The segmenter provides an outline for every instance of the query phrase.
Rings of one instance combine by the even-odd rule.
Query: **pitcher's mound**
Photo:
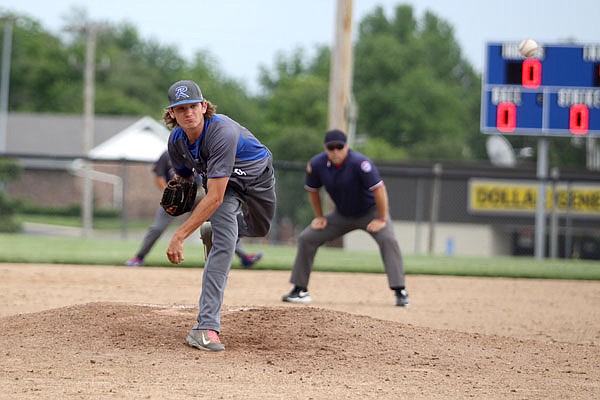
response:
[[[221,339],[226,347],[226,352],[214,353],[197,350],[186,345],[185,338],[196,317],[197,309],[190,307],[142,304],[91,303],[30,314],[23,314],[2,318],[0,384],[4,389],[0,398],[30,398],[34,393],[41,398],[100,398],[108,396],[123,398],[184,398],[209,396],[213,398],[460,398],[468,394],[482,398],[592,398],[599,393],[599,356],[595,346],[542,342],[418,327],[335,311],[303,306],[223,308]]]

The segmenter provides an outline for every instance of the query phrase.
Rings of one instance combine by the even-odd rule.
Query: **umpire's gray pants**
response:
[[[302,231],[298,239],[296,256],[290,280],[292,284],[302,287],[307,288],[312,270],[316,253],[319,247],[327,242],[338,238],[351,231],[358,229],[366,230],[366,225],[378,216],[376,207],[372,207],[366,214],[356,217],[345,217],[335,210],[327,215],[327,226],[321,230],[314,230],[310,225]],[[395,236],[390,216],[388,214],[386,226],[378,232],[370,234],[378,244],[390,288],[405,287],[405,277],[401,252]]]
[[[211,216],[210,220],[212,228],[212,248],[206,261],[203,274],[202,289],[199,302],[198,322],[194,329],[210,329],[220,332],[220,312],[228,275],[233,259],[237,241],[239,237],[259,237],[266,236],[270,230],[275,211],[276,202],[274,170],[270,165],[267,171],[257,182],[243,192],[230,187],[226,189],[223,202]]]

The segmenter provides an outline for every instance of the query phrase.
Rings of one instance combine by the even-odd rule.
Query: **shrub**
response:
[[[17,201],[12,199],[4,192],[0,191],[0,232],[17,232],[21,231],[22,227],[20,223],[16,219],[16,211],[18,207]]]
[[[22,229],[21,224],[16,219],[16,214],[18,206],[17,202],[9,197],[4,191],[0,190],[0,232],[17,232]],[[21,172],[21,167],[13,160],[8,158],[0,157],[0,185],[4,186],[5,181],[17,179]]]

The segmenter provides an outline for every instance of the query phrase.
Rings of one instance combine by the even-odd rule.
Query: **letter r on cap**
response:
[[[176,99],[178,100],[181,98],[189,98],[189,94],[188,96],[186,93],[188,89],[186,86],[180,86],[176,88]]]

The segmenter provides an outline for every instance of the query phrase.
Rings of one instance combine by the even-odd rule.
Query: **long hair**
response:
[[[167,127],[171,130],[178,126],[176,119],[171,117],[169,113],[169,109],[166,109],[163,114],[162,118]],[[203,100],[207,104],[207,108],[204,114],[204,119],[209,119],[215,115],[217,106],[213,104],[207,100]]]

